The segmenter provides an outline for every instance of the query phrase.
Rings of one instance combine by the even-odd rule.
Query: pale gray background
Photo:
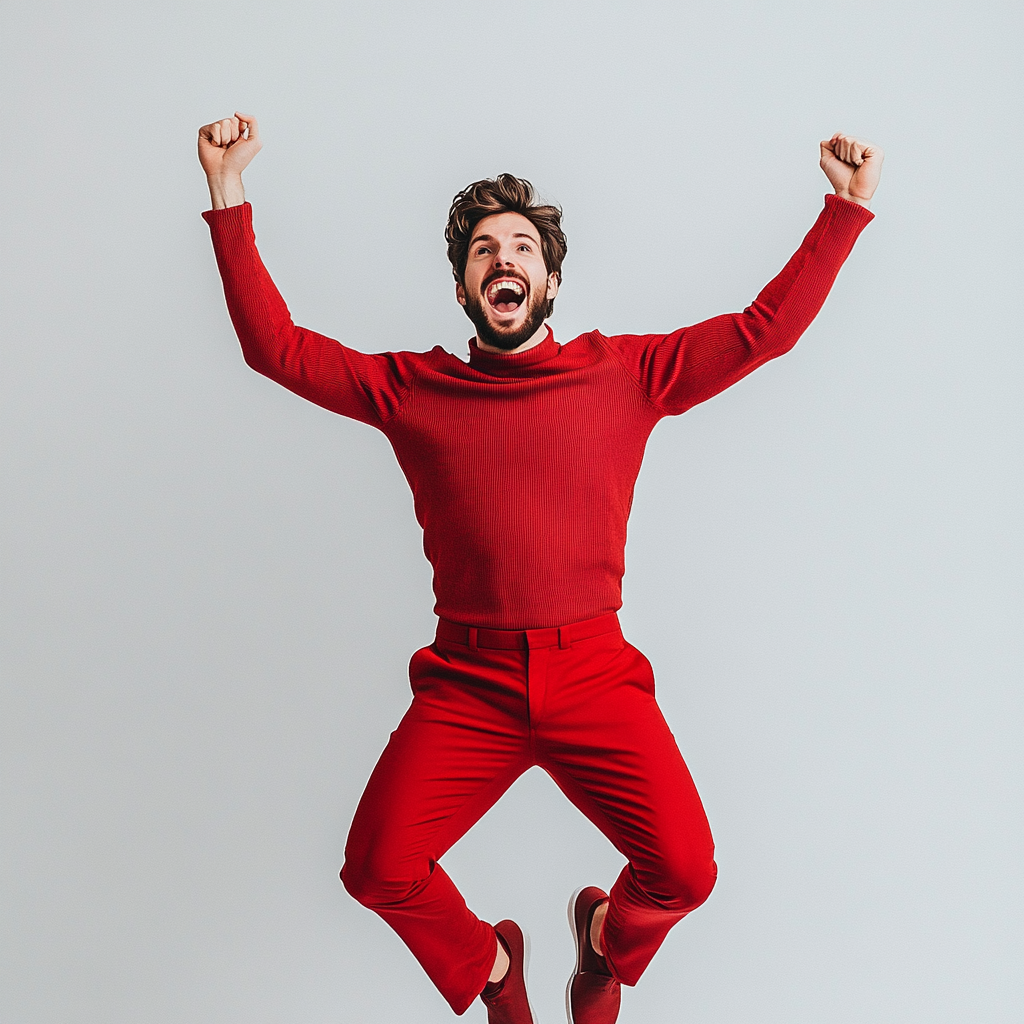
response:
[[[663,331],[746,305],[798,245],[828,188],[817,167],[817,141],[839,129],[873,138],[889,153],[876,212],[822,313],[794,352],[653,435],[631,522],[624,628],[656,665],[662,702],[704,798],[719,842],[721,882],[708,904],[674,931],[638,989],[626,993],[622,1024],[1021,1021],[1021,631],[1021,24],[1016,3],[326,3],[8,3],[4,32],[6,540],[5,566],[3,1024],[286,1024],[446,1022],[454,1018],[400,942],[337,883],[344,836],[366,776],[408,701],[406,661],[432,634],[430,579],[406,486],[383,436],[306,404],[245,368],[230,328],[201,211],[208,206],[193,141],[198,125],[241,108],[261,118],[266,147],[246,176],[262,251],[297,320],[365,350],[443,346],[462,354],[471,328],[454,301],[441,233],[452,193],[473,179],[509,169],[564,205],[570,249],[553,327],[564,341],[587,329]],[[515,915],[534,935],[533,994],[541,1024],[558,1021],[572,954],[563,903],[577,884],[612,881],[620,860],[540,772],[529,773],[445,862],[482,916]]]

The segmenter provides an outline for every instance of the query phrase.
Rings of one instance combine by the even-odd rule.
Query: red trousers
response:
[[[462,1014],[484,987],[497,953],[493,928],[474,915],[438,861],[531,765],[539,765],[628,860],[612,889],[603,940],[609,966],[621,983],[635,984],[672,926],[709,896],[716,877],[711,834],[699,796],[655,699],[653,673],[645,656],[624,641],[614,614],[565,627],[515,632],[472,629],[441,621],[435,643],[415,653],[409,669],[415,698],[377,763],[358,807],[348,839],[342,879],[351,896],[380,915],[399,934],[456,1013]]]

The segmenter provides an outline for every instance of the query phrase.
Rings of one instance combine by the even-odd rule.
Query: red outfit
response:
[[[594,330],[561,347],[550,336],[534,349],[511,355],[486,353],[472,346],[469,366],[442,349],[367,355],[292,324],[288,310],[260,260],[251,227],[249,204],[207,213],[230,312],[248,364],[318,405],[380,428],[389,438],[413,492],[427,557],[434,569],[435,610],[440,617],[469,625],[516,630],[569,624],[620,608],[627,520],[646,441],[657,421],[712,397],[768,360],[789,350],[817,313],[858,234],[873,215],[859,205],[829,195],[824,210],[794,256],[744,313],[721,316],[667,335],[605,337]]]
[[[463,1011],[482,988],[496,952],[493,930],[473,915],[436,861],[530,764],[540,764],[629,860],[612,893],[604,940],[617,979],[633,985],[673,923],[708,896],[714,877],[711,837],[700,801],[653,696],[653,679],[645,658],[623,641],[611,614],[620,607],[627,519],[646,440],[658,420],[704,401],[792,346],[820,308],[846,255],[872,215],[859,205],[832,196],[792,260],[747,309],[664,335],[604,337],[594,330],[561,347],[551,336],[526,353],[488,354],[471,345],[469,366],[443,350],[367,355],[295,325],[257,254],[248,205],[207,212],[230,313],[249,365],[313,402],[380,428],[390,440],[411,487],[434,580],[440,639],[412,659],[413,703],[377,765],[354,819],[343,877],[350,891],[386,919],[402,936],[457,1013]]]
[[[712,837],[699,796],[655,699],[653,673],[644,655],[624,641],[614,613],[560,630],[540,630],[504,636],[530,644],[519,649],[489,649],[482,644],[505,641],[479,630],[476,651],[470,649],[465,626],[462,643],[448,639],[459,628],[442,621],[435,644],[416,653],[410,667],[414,700],[374,770],[352,823],[342,878],[350,894],[382,916],[405,941],[456,1012],[461,1013],[482,989],[496,956],[493,934],[469,909],[438,861],[530,765],[541,765],[561,789],[629,861],[612,890],[604,934],[605,955],[617,979],[634,985],[673,925],[708,897],[716,877]]]

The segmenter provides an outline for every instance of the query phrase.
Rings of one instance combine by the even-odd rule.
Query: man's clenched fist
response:
[[[198,150],[200,162],[207,176],[214,208],[216,209],[239,205],[245,201],[241,181],[241,173],[261,148],[257,122],[253,117],[236,112],[234,116],[200,127],[198,135]]]
[[[868,142],[837,132],[831,139],[820,143],[820,165],[838,196],[867,206],[877,186],[884,155],[881,149]]]

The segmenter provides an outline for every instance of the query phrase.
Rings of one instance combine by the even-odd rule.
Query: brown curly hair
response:
[[[456,195],[452,203],[445,232],[448,256],[456,281],[463,285],[469,246],[475,226],[486,217],[507,212],[518,213],[530,220],[540,235],[543,258],[548,272],[555,274],[560,284],[562,279],[561,266],[567,251],[567,241],[560,227],[562,212],[559,206],[538,204],[533,184],[504,172],[493,179],[485,179],[472,183]],[[548,305],[546,316],[551,316],[554,302],[553,298]]]

